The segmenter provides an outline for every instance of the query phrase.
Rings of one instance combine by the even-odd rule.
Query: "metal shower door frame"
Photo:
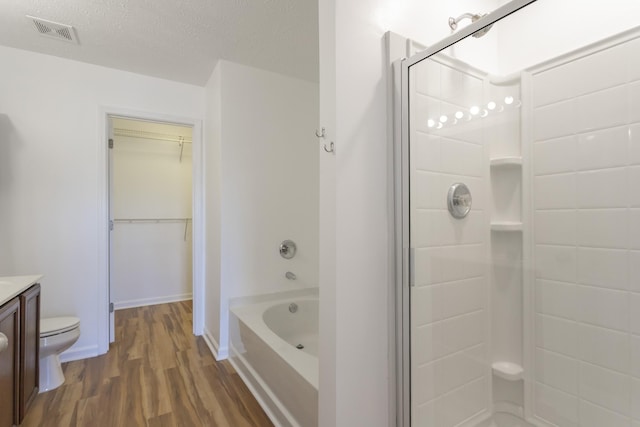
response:
[[[394,130],[394,155],[395,181],[394,185],[395,201],[395,241],[396,271],[396,427],[411,427],[411,368],[410,291],[413,273],[413,251],[410,240],[410,185],[409,154],[410,124],[409,117],[410,101],[409,97],[410,79],[410,68],[418,63],[527,6],[537,0],[513,0],[478,20],[411,57],[395,61],[393,67],[394,106],[393,110]]]

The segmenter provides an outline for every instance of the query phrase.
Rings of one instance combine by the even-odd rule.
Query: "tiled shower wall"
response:
[[[410,160],[411,178],[411,245],[415,250],[414,286],[411,294],[412,354],[412,424],[418,426],[450,427],[489,410],[488,326],[487,254],[488,222],[486,214],[487,164],[480,118],[454,123],[455,111],[468,111],[471,105],[483,105],[483,77],[465,71],[464,65],[448,65],[429,59],[414,67],[411,82],[411,136]],[[446,198],[450,185],[461,181],[470,188],[473,198],[473,208],[468,216],[461,220],[454,219],[447,210]],[[443,124],[441,116],[448,116]]]
[[[640,40],[632,40],[533,74],[533,180],[535,283],[535,362],[534,411],[537,416],[560,426],[640,426]]]

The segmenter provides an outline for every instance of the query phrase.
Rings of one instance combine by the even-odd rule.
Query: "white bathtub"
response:
[[[230,360],[275,424],[285,426],[317,426],[318,412],[317,404],[318,400],[318,298],[306,296],[282,299],[232,307],[230,311],[230,333],[231,349]],[[290,312],[291,303],[296,304],[297,310]]]

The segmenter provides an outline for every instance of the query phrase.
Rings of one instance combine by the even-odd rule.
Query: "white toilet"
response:
[[[71,347],[78,339],[80,335],[80,319],[73,317],[57,317],[53,318],[41,318],[40,325],[40,344],[39,385],[39,391],[40,393],[52,390],[62,385],[65,379],[60,363],[59,356],[61,353]]]

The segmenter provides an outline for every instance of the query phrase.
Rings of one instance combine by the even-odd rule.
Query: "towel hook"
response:
[[[332,140],[329,144],[329,148],[327,148],[327,143],[323,144],[323,148],[325,152],[330,153],[334,153],[335,151],[335,146],[333,141]],[[317,129],[315,132],[316,137],[324,139],[326,138],[326,131],[325,127],[322,127],[320,132],[319,133]]]

